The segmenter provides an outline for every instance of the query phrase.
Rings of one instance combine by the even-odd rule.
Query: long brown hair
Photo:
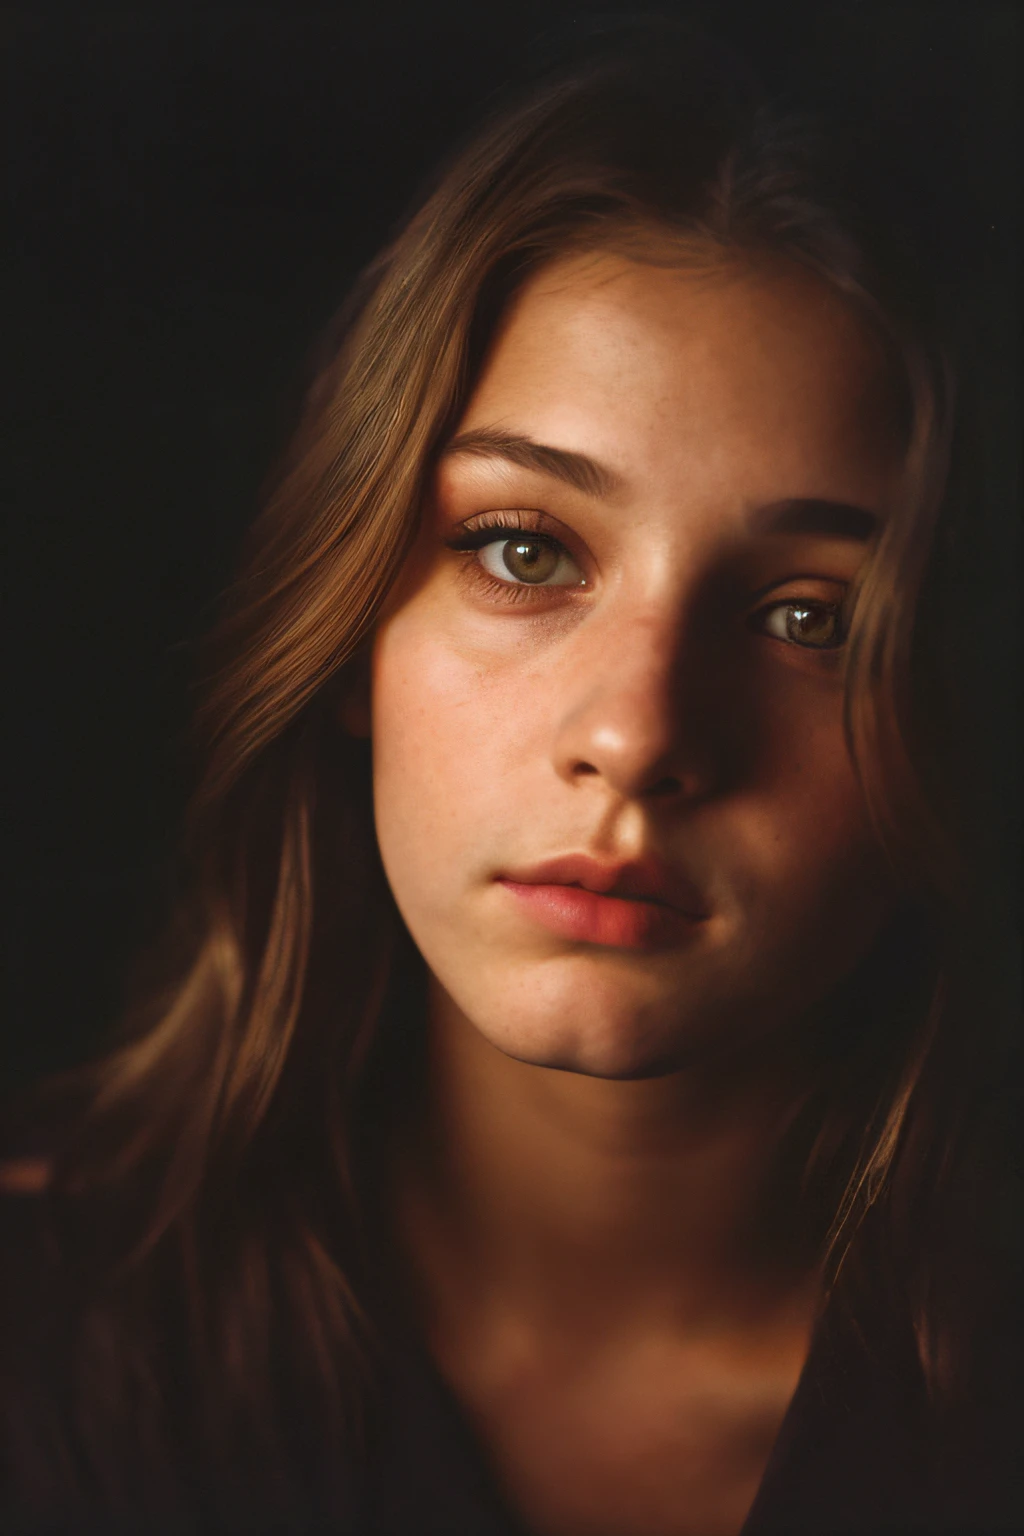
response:
[[[953,1256],[970,1248],[966,1194],[991,1121],[1003,1042],[994,1008],[965,1028],[965,1002],[981,953],[951,946],[974,896],[968,841],[959,832],[965,780],[949,750],[956,695],[943,664],[951,648],[940,590],[956,561],[957,500],[949,491],[954,432],[952,375],[920,292],[837,196],[813,131],[766,108],[711,58],[684,60],[662,41],[589,63],[538,89],[475,136],[364,277],[327,336],[296,432],[275,473],[209,649],[197,728],[205,766],[188,818],[190,889],[172,928],[166,979],[137,1012],[121,1045],[76,1082],[83,1103],[60,1146],[47,1201],[74,1280],[75,1309],[60,1337],[76,1383],[61,1420],[16,1455],[28,1502],[59,1485],[112,1506],[188,1501],[182,1466],[240,1467],[260,1509],[285,1508],[309,1475],[326,1510],[345,1504],[331,1447],[358,1444],[374,1357],[365,1171],[360,1152],[388,1101],[386,1061],[414,1051],[422,964],[401,924],[379,863],[373,830],[368,747],[344,734],[338,715],[409,546],[435,455],[458,420],[497,317],[525,275],[568,248],[629,242],[732,256],[784,255],[839,290],[883,340],[907,411],[903,508],[878,539],[857,594],[848,658],[847,734],[879,835],[905,879],[909,954],[889,1006],[832,1052],[804,1121],[804,1192],[824,1213],[822,1240],[833,1282],[867,1236],[916,1326],[927,1380],[950,1390],[959,1324],[946,1301],[961,1285]],[[297,1435],[284,1405],[301,1399],[308,1433]]]

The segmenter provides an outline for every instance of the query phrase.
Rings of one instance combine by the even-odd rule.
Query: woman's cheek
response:
[[[404,884],[439,896],[486,829],[480,826],[481,815],[493,791],[502,722],[515,719],[499,691],[484,686],[479,670],[430,631],[400,614],[379,637],[374,656],[372,713],[375,812],[382,857],[400,903]]]
[[[795,924],[808,934],[808,964],[826,963],[827,952],[833,949],[851,963],[886,914],[895,891],[888,863],[871,826],[863,795],[840,732],[837,739],[818,741],[819,750],[807,756],[805,771],[791,777],[786,792],[776,796],[774,816],[777,848],[767,859],[762,884],[767,897],[792,906]]]
[[[741,757],[731,783],[723,784],[716,817],[709,799],[707,827],[714,847],[711,858],[734,870],[752,928],[772,931],[782,921],[813,934],[833,923],[871,926],[877,913],[887,905],[890,878],[886,862],[872,828],[860,782],[850,758],[844,729],[842,677],[836,672],[815,672],[804,665],[783,670],[771,652],[767,655],[777,664],[760,672],[758,687],[747,692]],[[694,828],[701,822],[700,809],[694,808]]]

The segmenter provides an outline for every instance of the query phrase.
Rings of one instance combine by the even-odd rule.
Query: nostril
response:
[[[672,776],[666,776],[655,783],[648,792],[650,796],[656,796],[675,795],[680,793],[682,789],[682,784],[679,778]]]

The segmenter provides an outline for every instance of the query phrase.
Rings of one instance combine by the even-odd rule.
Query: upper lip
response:
[[[503,872],[502,878],[525,884],[557,884],[580,887],[601,894],[637,899],[644,899],[669,906],[691,917],[706,916],[700,895],[693,884],[683,875],[652,855],[625,862],[611,862],[581,853],[572,853],[530,866]]]

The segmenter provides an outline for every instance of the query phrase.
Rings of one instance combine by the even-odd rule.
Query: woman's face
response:
[[[786,265],[669,269],[600,253],[563,259],[533,276],[508,311],[457,432],[440,462],[417,544],[376,637],[372,667],[372,734],[376,823],[383,863],[399,909],[434,978],[437,1001],[455,1008],[499,1050],[524,1061],[607,1077],[655,1076],[716,1047],[734,1051],[801,1015],[846,976],[870,944],[892,898],[844,739],[842,605],[874,523],[892,510],[900,462],[880,349],[843,301],[815,278]]]

